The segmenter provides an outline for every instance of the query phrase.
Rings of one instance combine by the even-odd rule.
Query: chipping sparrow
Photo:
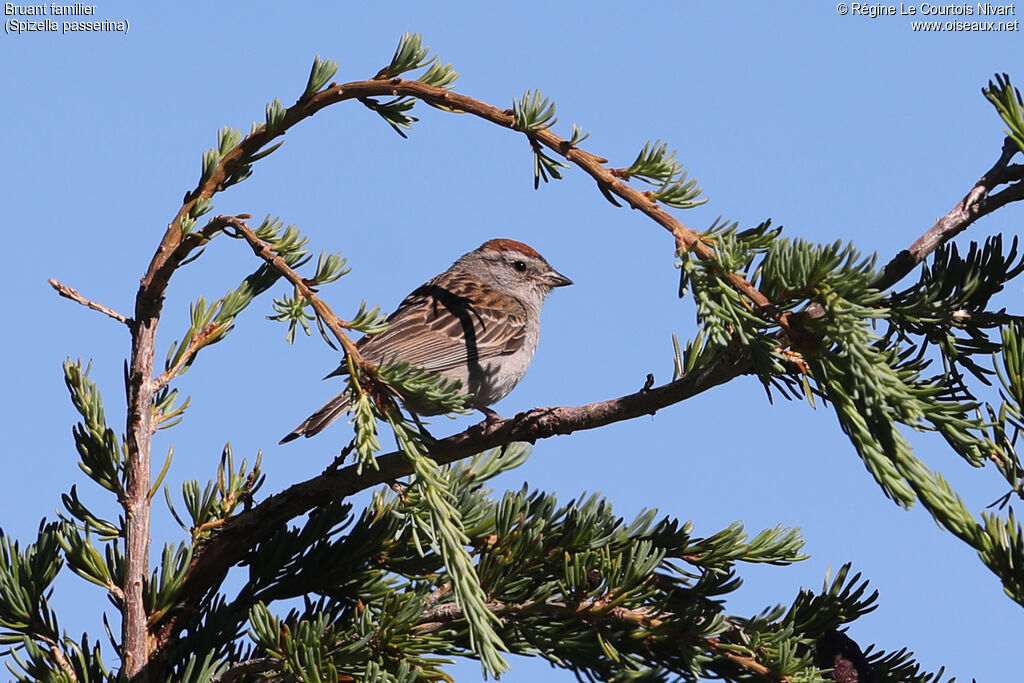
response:
[[[439,374],[449,380],[460,380],[464,391],[473,395],[469,405],[491,415],[487,407],[505,397],[524,376],[534,356],[538,344],[540,308],[551,289],[572,284],[571,280],[554,270],[540,254],[528,245],[509,239],[493,239],[461,257],[447,270],[412,292],[387,320],[389,327],[384,333],[362,338],[356,345],[364,359],[377,365],[397,359]],[[350,396],[346,391],[337,395],[284,438],[281,443],[317,434],[347,410]],[[437,406],[414,404],[406,406],[419,415],[435,415],[440,413]],[[343,361],[328,377],[347,373],[347,363]]]

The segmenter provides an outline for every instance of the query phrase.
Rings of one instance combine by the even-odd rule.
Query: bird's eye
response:
[[[525,272],[527,268],[526,263],[520,260],[516,260],[513,264],[514,269],[519,272]]]

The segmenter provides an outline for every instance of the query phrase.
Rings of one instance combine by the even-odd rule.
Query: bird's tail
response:
[[[317,434],[343,414],[349,408],[349,392],[343,391],[334,397],[281,440],[280,444],[286,443],[303,436],[308,438]]]

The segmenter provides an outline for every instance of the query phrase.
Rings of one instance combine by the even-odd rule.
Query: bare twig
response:
[[[124,324],[130,328],[133,321],[129,318],[112,309],[84,297],[76,290],[64,284],[53,278],[49,278],[48,283],[61,295],[91,309],[102,313]]]
[[[1009,165],[1010,160],[1021,151],[1013,140],[1007,136],[1004,141],[1000,156],[993,166],[981,177],[967,194],[945,215],[938,219],[934,225],[917,239],[909,248],[900,252],[887,264],[873,286],[881,291],[892,287],[940,246],[959,234],[977,220],[1010,202],[1024,198],[1024,186],[1021,182],[1021,168],[1017,165]],[[1019,181],[994,196],[990,194],[997,186],[1014,181]]]

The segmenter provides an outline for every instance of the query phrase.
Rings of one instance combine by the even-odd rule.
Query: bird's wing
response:
[[[398,359],[433,372],[441,372],[464,365],[515,353],[525,344],[528,311],[522,303],[459,272],[448,272],[423,285],[410,294],[387,320],[389,327],[384,333],[361,339],[357,346],[366,360],[378,364]]]

